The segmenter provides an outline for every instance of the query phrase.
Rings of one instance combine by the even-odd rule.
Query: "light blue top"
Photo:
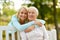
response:
[[[34,25],[34,21],[29,22],[22,25],[18,22],[18,17],[17,19],[16,15],[13,15],[11,19],[11,20],[8,25],[10,27],[12,27],[17,28],[13,31],[16,31],[16,29],[20,30],[18,31],[23,31],[29,27],[33,25]],[[45,22],[46,21],[42,20],[36,19],[43,24],[45,24]]]

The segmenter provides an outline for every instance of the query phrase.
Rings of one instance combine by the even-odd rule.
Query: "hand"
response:
[[[25,30],[26,33],[31,31],[35,28],[34,25],[30,27]]]
[[[35,24],[36,24],[41,27],[42,27],[42,23],[38,21],[35,20]]]

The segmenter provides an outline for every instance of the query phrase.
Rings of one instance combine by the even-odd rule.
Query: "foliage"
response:
[[[57,15],[58,23],[60,23],[60,8],[57,8]]]
[[[39,12],[39,15],[38,18],[40,18],[43,19],[47,21],[48,23],[53,23],[53,15],[52,15],[53,14],[53,9],[52,6],[51,7],[49,7],[50,5],[49,4],[46,4],[46,2],[47,0],[30,0],[32,3],[31,4],[28,4],[28,8],[29,6],[35,6],[38,9]],[[52,1],[52,0],[49,0],[49,1]],[[48,19],[46,20],[46,18]],[[33,4],[32,4],[33,3]],[[48,17],[47,17],[48,16]]]
[[[6,2],[6,0],[4,0],[4,3],[2,4],[3,8],[2,10],[3,14],[0,14],[0,25],[7,25],[12,15],[16,13],[16,10],[13,8],[11,9],[9,6],[12,5],[12,8],[13,6],[13,4],[10,4],[13,2]]]
[[[14,9],[4,8],[3,8],[2,12],[3,10],[3,15],[10,16],[16,13],[16,11]]]
[[[3,15],[10,16],[8,15],[12,15],[17,12],[13,9],[10,9],[9,5],[10,6],[11,5],[10,2],[4,2],[3,5],[3,10],[2,8],[3,14]]]

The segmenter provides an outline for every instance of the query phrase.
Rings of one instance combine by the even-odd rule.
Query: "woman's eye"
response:
[[[27,14],[26,12],[25,14]]]
[[[23,12],[20,13],[23,14]]]

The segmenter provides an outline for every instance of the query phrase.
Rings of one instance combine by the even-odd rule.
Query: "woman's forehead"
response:
[[[37,14],[38,17],[38,9],[34,7],[30,7],[28,10],[28,12],[33,12]]]
[[[33,9],[29,9],[28,12],[35,12],[37,11]]]
[[[25,8],[21,8],[20,11],[23,10],[27,11],[27,9]]]
[[[34,10],[36,9],[31,8],[27,9],[30,10],[36,11]]]

